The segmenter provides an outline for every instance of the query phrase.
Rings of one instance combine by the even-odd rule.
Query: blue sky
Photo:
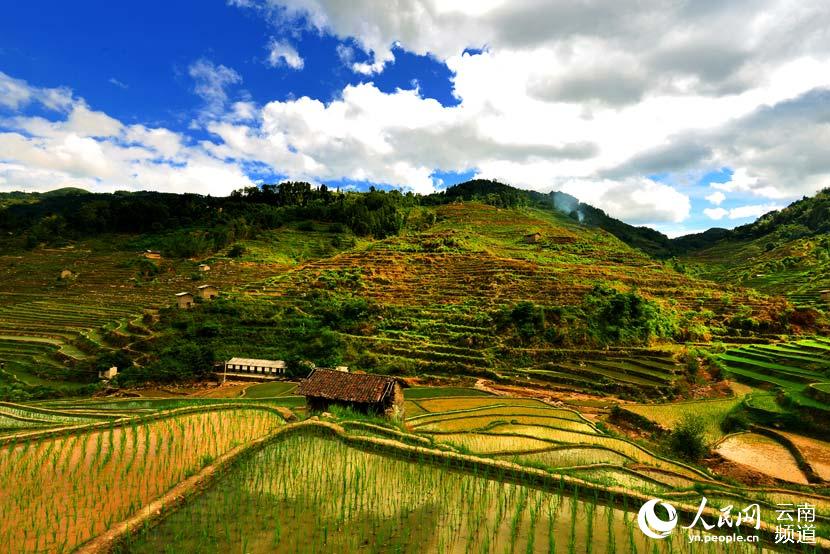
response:
[[[335,0],[205,0],[197,3],[148,0],[140,4],[104,1],[9,3],[0,19],[0,191],[80,186],[93,190],[148,189],[224,194],[241,186],[292,177],[361,189],[375,184],[426,193],[480,175],[536,191],[564,190],[628,222],[653,226],[672,235],[719,226],[732,227],[828,185],[829,168],[819,147],[827,132],[830,45],[822,31],[830,21],[829,9],[773,0],[763,6],[701,6],[697,12],[686,9],[660,10],[661,23],[632,0],[579,5],[553,1],[533,7],[524,2],[404,0],[393,11],[366,0],[354,0],[347,11]],[[764,22],[785,13],[789,22],[771,26]],[[756,23],[724,35],[741,21]],[[623,26],[622,13],[635,15]],[[655,37],[647,45],[639,36]]]
[[[261,103],[304,96],[330,102],[346,85],[373,81],[382,92],[411,87],[417,82],[422,96],[436,99],[446,106],[456,105],[446,65],[429,56],[418,56],[396,49],[396,62],[379,75],[369,76],[354,73],[339,60],[337,46],[351,46],[357,54],[366,57],[352,43],[313,31],[296,29],[291,41],[306,62],[301,72],[270,67],[266,39],[276,33],[262,16],[213,0],[196,3],[146,0],[139,7],[130,3],[93,0],[75,3],[49,1],[50,9],[44,9],[42,2],[18,3],[3,8],[4,16],[0,21],[0,67],[7,74],[42,87],[68,86],[93,107],[123,121],[163,126],[184,131],[200,106],[187,70],[194,60],[203,59],[235,69],[244,79],[230,87],[228,92]]]

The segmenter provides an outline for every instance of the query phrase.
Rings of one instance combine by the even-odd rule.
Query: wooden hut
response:
[[[403,416],[404,397],[402,387],[406,385],[393,377],[361,373],[350,373],[334,370],[317,368],[299,384],[296,394],[305,396],[308,409],[315,412],[326,411],[333,405],[347,407],[363,413],[371,413]]]
[[[159,251],[151,250],[147,250],[143,252],[143,257],[147,259],[161,259],[161,254]]]
[[[207,264],[202,263],[204,264],[199,264],[198,268],[200,272],[206,272],[211,270],[211,267]]]
[[[523,241],[528,244],[536,244],[540,242],[542,238],[542,234],[538,232],[534,232],[536,233],[531,233],[524,236]]]
[[[820,298],[824,301],[826,302],[830,302],[830,289],[826,290],[823,290],[819,291]]]
[[[191,293],[187,292],[180,292],[175,295],[177,300],[177,304],[179,309],[191,309],[194,305],[194,297]]]
[[[211,300],[217,297],[219,293],[218,288],[212,285],[206,284],[197,287],[199,297],[205,300]]]

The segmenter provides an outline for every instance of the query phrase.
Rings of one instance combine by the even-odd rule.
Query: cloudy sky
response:
[[[563,190],[630,223],[650,225],[671,235],[740,224],[830,184],[830,3],[789,0],[476,0],[227,0],[118,2],[91,0],[82,2],[46,1],[5,3],[0,20],[0,190],[47,190],[69,185],[99,191],[147,189],[224,195],[240,187],[288,178],[362,189],[373,183],[426,193],[478,175],[538,191]]]

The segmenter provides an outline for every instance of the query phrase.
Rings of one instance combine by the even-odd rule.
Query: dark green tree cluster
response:
[[[514,207],[527,205],[531,202],[527,191],[520,190],[494,180],[475,179],[452,186],[443,191],[425,197],[423,203],[427,205],[435,205],[461,201],[477,201],[498,207]]]
[[[258,204],[280,208],[282,216],[285,220],[318,220],[347,226],[357,235],[381,238],[398,234],[402,228],[408,209],[418,205],[418,198],[411,193],[403,194],[399,190],[386,191],[378,190],[372,187],[365,193],[332,191],[324,185],[314,187],[304,182],[286,182],[278,185],[264,185],[260,187],[250,187],[233,193],[230,198],[246,204]]]
[[[530,343],[535,338],[543,339],[546,331],[546,316],[544,308],[528,301],[518,302],[515,306],[502,309],[493,316],[498,329],[503,332],[508,329],[512,329],[523,343]]]
[[[278,184],[265,184],[260,187],[249,187],[235,191],[231,194],[231,198],[281,207],[305,207],[319,202],[325,205],[332,203],[339,194],[333,194],[325,184],[315,188],[309,183],[288,181]]]
[[[677,455],[690,461],[699,461],[708,453],[709,447],[706,436],[706,427],[705,422],[701,416],[689,413],[685,413],[681,418],[669,435],[668,440],[669,448]]]
[[[654,338],[672,338],[677,332],[677,316],[660,308],[656,303],[641,296],[635,291],[621,292],[603,285],[596,285],[583,301],[582,308],[588,333],[598,344],[646,344]]]
[[[731,233],[736,238],[755,238],[773,233],[785,239],[793,239],[816,234],[830,233],[830,187],[819,192],[812,197],[805,197],[798,201],[779,211],[771,211],[752,223],[735,228]]]
[[[118,367],[129,367],[118,376],[119,383],[192,381],[202,378],[214,370],[214,364],[235,356],[286,360],[290,376],[303,377],[308,371],[305,361],[321,366],[335,366],[345,362],[346,347],[340,333],[358,333],[378,311],[377,306],[359,297],[317,289],[310,295],[308,304],[301,309],[294,307],[281,307],[268,302],[221,298],[188,311],[170,309],[162,312],[161,320],[155,330],[160,337],[138,348],[146,351],[151,357],[139,367],[130,367],[129,362]]]
[[[288,222],[316,220],[349,227],[355,234],[380,238],[397,234],[403,226],[407,211],[418,204],[418,199],[414,194],[372,189],[364,193],[331,191],[324,185],[317,187],[301,182],[288,182],[277,185],[265,185],[237,191],[225,199],[191,194],[171,194],[148,192],[102,194],[56,193],[45,195],[32,194],[30,202],[7,201],[0,208],[0,229],[24,238],[26,246],[33,247],[44,243],[53,245],[105,233],[130,233],[153,234],[160,236],[158,247],[171,257],[187,257],[204,254],[256,235],[260,230],[277,228]]]

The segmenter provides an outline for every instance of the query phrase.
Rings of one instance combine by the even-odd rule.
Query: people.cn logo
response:
[[[671,533],[678,523],[678,517],[675,508],[671,505],[662,501],[661,499],[653,499],[646,502],[640,509],[638,515],[638,524],[642,532],[647,536],[654,539],[664,539]],[[655,511],[658,504],[662,505],[667,512],[668,520],[663,520],[657,515]]]

